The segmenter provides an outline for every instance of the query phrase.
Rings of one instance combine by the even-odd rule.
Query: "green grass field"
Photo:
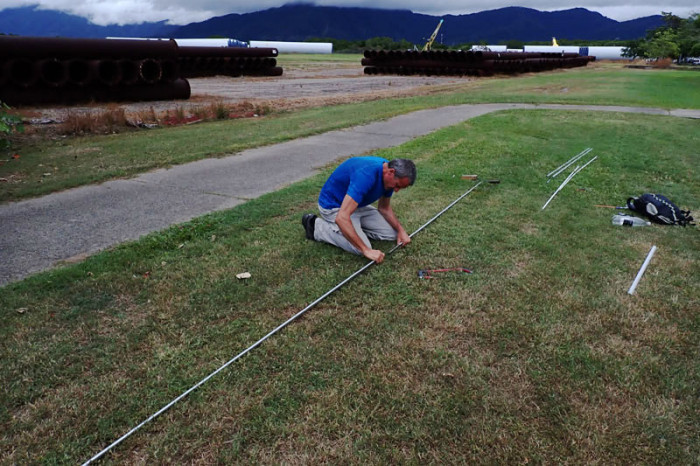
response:
[[[105,464],[237,463],[458,464],[468,463],[695,464],[700,458],[700,313],[700,241],[697,228],[655,226],[631,229],[611,225],[613,210],[593,207],[597,204],[621,205],[628,196],[660,191],[687,210],[700,211],[700,122],[664,116],[536,110],[499,112],[476,118],[377,154],[390,158],[402,156],[416,160],[419,180],[391,202],[410,233],[475,184],[459,177],[468,172],[502,180],[498,185],[483,184],[413,239],[413,243],[373,267],[108,453]],[[72,464],[85,461],[365,264],[365,260],[305,239],[300,215],[313,209],[326,172],[225,212],[208,215],[91,257],[79,264],[42,273],[0,289],[0,378],[3,382],[0,409],[0,464]],[[513,80],[491,80],[483,100],[511,99],[535,94],[538,87],[574,86],[575,74],[563,73]],[[547,185],[544,175],[587,147],[599,158],[575,177],[542,212],[541,207],[568,172]],[[480,97],[466,93],[358,105],[374,115]],[[627,94],[592,85],[592,102],[665,106],[677,97]],[[474,273],[419,280],[418,269],[467,266]],[[659,247],[634,296],[625,293],[652,245]],[[308,120],[354,114],[334,108],[307,113]],[[121,138],[126,147],[134,134],[88,139],[99,145]],[[682,80],[669,87],[690,95],[698,88]],[[283,114],[269,121],[307,117]],[[195,128],[213,132],[219,122]],[[248,281],[234,278],[240,272],[251,272]]]
[[[210,157],[218,157],[238,152],[248,148],[279,142],[370,122],[421,109],[467,103],[507,102],[588,104],[700,109],[700,73],[684,71],[623,69],[618,64],[595,67],[536,74],[515,78],[500,78],[473,80],[434,91],[435,95],[382,100],[380,105],[370,102],[310,109],[291,113],[275,113],[263,118],[209,122],[204,124],[103,136],[94,136],[44,141],[32,144],[26,143],[15,148],[22,156],[0,165],[0,177],[9,181],[0,183],[0,203],[42,195],[69,188],[119,178],[129,177],[151,170]],[[341,54],[336,60],[346,64],[350,58]],[[282,60],[298,64],[299,57],[287,58]]]

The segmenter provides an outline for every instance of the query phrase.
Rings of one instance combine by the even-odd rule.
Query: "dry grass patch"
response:
[[[68,110],[58,130],[59,134],[83,135],[88,134],[110,134],[124,129],[127,125],[127,121],[126,112],[124,108],[115,105],[111,105],[98,112],[89,111],[83,112]]]

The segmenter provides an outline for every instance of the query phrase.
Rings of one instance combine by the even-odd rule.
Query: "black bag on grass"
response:
[[[627,205],[630,210],[637,212],[646,216],[653,222],[661,224],[686,226],[693,221],[693,217],[690,215],[691,211],[683,211],[667,198],[663,195],[646,193],[639,197],[630,197],[627,201]]]

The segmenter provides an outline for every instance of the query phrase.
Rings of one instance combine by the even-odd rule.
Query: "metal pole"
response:
[[[585,164],[582,166],[577,166],[551,196],[548,200],[543,206],[541,210],[544,210],[546,207],[558,192],[579,172],[584,168],[598,158],[595,156]]]
[[[280,325],[249,347],[234,357],[210,374],[177,397],[108,446],[82,464],[85,466],[100,458],[112,449],[137,431],[143,426],[157,417],[205,383],[228,366],[260,345],[269,338],[292,322],[363,272],[376,263],[375,261],[370,261],[313,302]],[[467,191],[436,215],[409,236],[412,237],[421,231],[480,185],[481,181]],[[403,245],[398,243],[386,254],[389,255]]]
[[[547,177],[554,177],[561,173],[564,170],[570,166],[588,153],[593,149],[591,147],[586,149],[570,159],[566,162],[547,174]]]
[[[579,167],[578,165],[567,177],[560,185],[550,197],[543,206],[541,210],[544,210],[551,201],[555,196],[570,180],[575,174]]]
[[[590,152],[593,148],[588,148],[583,151],[570,159],[566,162],[547,174],[547,178],[553,178],[555,177],[578,160]]]

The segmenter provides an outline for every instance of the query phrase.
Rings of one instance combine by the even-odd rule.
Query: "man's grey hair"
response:
[[[409,159],[396,159],[389,161],[388,168],[395,169],[395,176],[398,178],[402,178],[406,177],[409,178],[410,185],[414,184],[416,177],[416,169],[415,165],[413,161]]]

